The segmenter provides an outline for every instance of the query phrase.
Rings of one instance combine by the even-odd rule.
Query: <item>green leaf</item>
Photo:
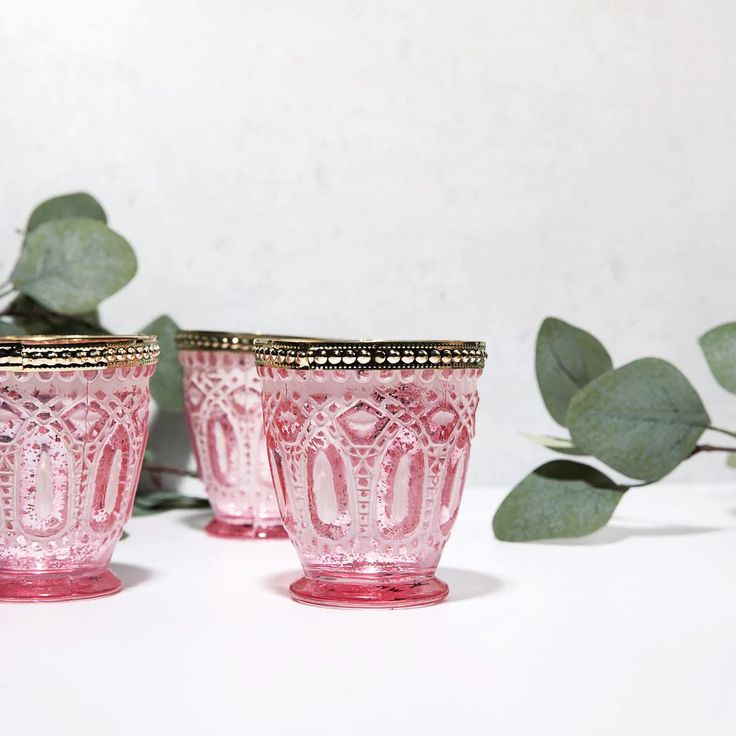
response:
[[[57,334],[56,329],[52,325],[48,310],[30,297],[20,294],[11,303],[7,309],[12,318],[24,328],[28,334]]]
[[[65,315],[51,311],[31,298],[21,294],[13,300],[9,308],[8,313],[14,320],[28,334],[59,334],[63,335],[82,334],[109,334],[107,330],[101,326],[99,314],[97,309],[78,315]]]
[[[727,466],[732,468],[736,468],[736,453],[729,453],[727,457],[727,463],[726,461]]]
[[[209,501],[205,498],[187,496],[174,492],[165,492],[161,491],[137,496],[135,502],[135,506],[137,510],[143,512],[142,516],[150,513],[176,509],[209,508]]]
[[[89,194],[80,192],[58,196],[45,201],[40,204],[33,210],[26,227],[26,232],[29,233],[46,222],[71,218],[85,218],[107,223],[106,215],[101,205]]]
[[[717,381],[723,388],[732,393],[736,393],[736,321],[716,327],[705,334],[700,338],[700,344],[710,369]]]
[[[136,256],[127,241],[103,224],[94,220],[73,218],[48,222],[36,228],[28,237],[11,277],[15,288],[52,310],[70,315],[88,312],[96,308],[101,301],[118,291],[131,280],[136,271]]]
[[[161,351],[156,370],[150,382],[152,396],[163,410],[173,412],[181,412],[184,407],[183,382],[183,374],[175,344],[175,336],[178,330],[177,324],[167,315],[162,315],[148,325],[142,330],[142,334],[152,334],[157,336],[160,345]]]
[[[496,512],[493,522],[494,533],[499,540],[519,542],[546,539],[579,537],[592,533],[606,524],[628,487],[618,485],[605,475],[592,467],[568,460],[557,460],[538,467],[515,487],[503,501]]]
[[[575,394],[591,381],[612,368],[611,358],[601,343],[591,334],[556,318],[548,317],[543,322],[538,333],[536,347],[536,374],[543,400],[551,416],[562,426],[567,426],[566,416],[569,404]]]
[[[643,358],[601,376],[580,391],[572,400],[568,413],[568,422],[574,444],[629,477],[647,481],[657,480],[667,474],[692,453],[700,436],[711,422],[698,394],[682,373],[668,362],[654,358]]]
[[[561,438],[548,435],[542,435],[522,432],[521,435],[531,442],[563,454],[574,455],[585,455],[585,453],[575,446],[569,438]]]
[[[0,336],[10,336],[25,335],[26,333],[22,326],[15,323],[5,322],[7,321],[0,320]]]

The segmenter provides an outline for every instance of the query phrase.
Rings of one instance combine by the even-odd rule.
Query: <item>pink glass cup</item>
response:
[[[113,551],[131,512],[147,437],[150,377],[155,369],[158,347],[155,337],[38,336],[0,338],[0,601],[49,601],[100,597],[118,592],[123,583],[107,568]]]
[[[215,517],[205,529],[214,536],[247,539],[286,538],[283,528],[268,466],[261,407],[261,380],[258,375],[252,350],[254,334],[181,331],[177,337],[179,359],[184,371],[185,408],[191,441],[201,479],[204,483]]]
[[[284,525],[301,559],[305,575],[290,586],[292,596],[299,602],[326,606],[395,608],[435,604],[447,596],[449,587],[434,574],[459,509],[474,430],[474,417],[478,402],[477,381],[485,361],[484,343],[313,342],[256,340],[256,358],[263,381],[263,411],[271,469]]]

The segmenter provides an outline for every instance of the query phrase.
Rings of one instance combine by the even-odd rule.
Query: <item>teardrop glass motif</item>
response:
[[[384,538],[396,539],[408,536],[416,529],[421,517],[425,471],[425,463],[420,441],[410,430],[403,430],[394,439],[385,452],[380,465],[376,487],[378,504],[377,511],[378,528]]]
[[[219,407],[215,407],[208,419],[206,434],[207,438],[210,464],[216,481],[221,484],[230,487],[236,486],[238,474],[237,470],[238,444],[236,440],[236,432],[226,413]]]
[[[43,538],[51,537],[64,529],[68,522],[69,507],[70,470],[72,466],[67,448],[61,437],[54,434],[45,428],[41,428],[26,440],[18,453],[19,461],[18,471],[21,481],[17,484],[21,529],[29,536]]]
[[[307,485],[310,517],[315,530],[319,535],[333,539],[343,538],[352,523],[348,511],[348,498],[347,475],[345,463],[339,451],[334,445],[326,443],[318,450],[314,442],[307,452]]]
[[[113,434],[109,441],[98,454],[94,479],[94,491],[90,527],[97,532],[107,532],[122,514],[125,504],[125,492],[128,485],[127,478],[129,465],[130,443],[128,436],[122,427],[118,427]]]
[[[450,533],[458,512],[464,486],[467,469],[467,462],[470,449],[470,442],[467,432],[463,431],[452,451],[442,490],[439,519],[441,532],[446,535]]]

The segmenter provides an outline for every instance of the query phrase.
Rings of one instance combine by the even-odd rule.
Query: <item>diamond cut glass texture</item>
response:
[[[261,383],[252,353],[220,350],[179,350],[179,359],[183,367],[186,412],[190,435],[199,471],[216,518],[207,526],[207,531],[215,536],[260,539],[285,537],[268,466],[261,408]],[[284,410],[284,422],[298,421]]]
[[[0,599],[20,601],[59,600],[100,596],[117,592],[122,584],[108,568],[109,559],[131,512],[147,436],[149,401],[149,380],[155,369],[152,364],[126,367],[84,370],[24,372],[0,371]]]
[[[302,602],[320,605],[354,607],[403,607],[437,603],[447,595],[447,587],[434,574],[457,514],[463,490],[478,403],[477,380],[481,371],[477,368],[382,370],[300,370],[262,366],[264,417],[271,469],[284,524],[302,560],[305,576],[291,586],[292,597]]]

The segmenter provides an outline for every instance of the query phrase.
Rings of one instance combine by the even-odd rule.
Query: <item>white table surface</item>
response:
[[[298,562],[289,541],[248,542],[211,539],[202,530],[208,515],[200,511],[177,511],[130,521],[130,538],[117,545],[113,568],[127,586],[117,597],[72,603],[0,606],[0,728],[3,734],[66,736],[289,733],[404,734],[451,733],[577,735],[733,735],[736,731],[736,486],[661,486],[634,491],[621,503],[610,527],[583,541],[514,545],[494,540],[489,522],[502,490],[469,488],[439,572],[452,588],[449,600],[432,608],[391,611],[326,610],[296,604],[287,597],[287,585],[298,573]]]

